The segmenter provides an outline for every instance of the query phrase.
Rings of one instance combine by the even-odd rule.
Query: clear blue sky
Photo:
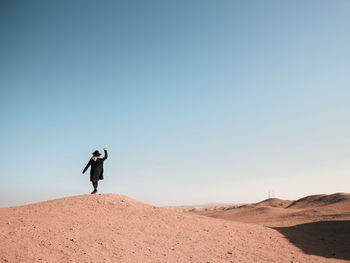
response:
[[[4,1],[0,1],[0,77],[1,159],[0,207],[17,205],[66,196],[89,193],[92,187],[87,174],[81,174],[94,149],[109,148],[109,158],[105,164],[105,180],[100,182],[99,189],[101,193],[121,193],[153,205],[174,205],[213,202],[254,202],[267,198],[267,191],[274,190],[276,198],[291,199],[318,193],[350,192],[350,1],[244,1]]]

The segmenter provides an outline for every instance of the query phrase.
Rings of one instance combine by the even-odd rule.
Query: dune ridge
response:
[[[313,195],[302,198],[295,201],[290,204],[287,208],[307,208],[324,206],[337,205],[342,205],[343,201],[345,203],[350,203],[350,194],[344,193],[334,193],[336,194],[327,195],[323,194],[319,195]]]

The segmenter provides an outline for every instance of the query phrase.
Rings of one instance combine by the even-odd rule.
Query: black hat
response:
[[[98,150],[96,150],[91,154],[94,156],[100,156],[101,154],[101,152],[100,154]]]

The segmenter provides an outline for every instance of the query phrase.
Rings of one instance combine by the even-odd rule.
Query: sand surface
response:
[[[307,238],[305,246],[310,245],[310,250],[306,251],[293,242],[293,233],[288,233],[289,229],[276,229],[261,225],[214,218],[197,214],[152,206],[135,200],[129,197],[115,194],[104,194],[102,195],[83,195],[64,198],[23,206],[0,209],[0,262],[86,262],[90,263],[107,262],[202,262],[206,263],[231,262],[346,262],[348,252],[328,251],[329,256],[322,254],[315,250]],[[325,230],[332,226],[324,225]],[[346,223],[342,228],[347,229]]]

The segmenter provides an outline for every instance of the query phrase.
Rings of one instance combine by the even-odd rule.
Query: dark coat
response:
[[[97,160],[95,161],[91,158],[86,166],[83,171],[83,175],[87,169],[91,166],[90,173],[90,181],[94,181],[103,180],[103,162],[107,159],[108,155],[107,156],[107,151],[104,151],[104,155],[105,154],[103,158],[97,158]]]

